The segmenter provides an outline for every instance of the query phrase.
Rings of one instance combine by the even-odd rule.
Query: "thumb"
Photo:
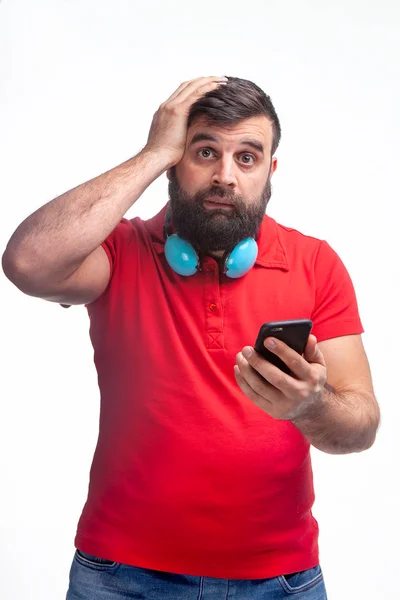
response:
[[[325,366],[325,361],[322,353],[317,344],[317,339],[314,335],[310,335],[307,342],[304,353],[304,357],[307,362],[313,363],[317,363]]]

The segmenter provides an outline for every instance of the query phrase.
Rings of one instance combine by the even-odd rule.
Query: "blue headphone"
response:
[[[176,234],[171,234],[171,226],[170,221],[171,213],[169,204],[166,213],[164,225],[165,253],[166,259],[169,265],[174,271],[183,276],[190,276],[201,270],[201,263],[198,254],[193,246],[187,241]],[[238,243],[231,252],[226,252],[223,258],[223,271],[227,277],[235,279],[244,276],[253,266],[256,260],[258,253],[258,246],[254,239],[249,237]]]

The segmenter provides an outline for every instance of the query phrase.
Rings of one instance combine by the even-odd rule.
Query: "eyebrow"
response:
[[[191,146],[201,141],[209,141],[213,142],[218,143],[218,141],[215,137],[210,134],[202,132],[199,132],[194,135],[190,143],[190,147]],[[257,140],[251,139],[241,140],[240,144],[244,146],[249,146],[264,155],[264,148],[262,144]]]

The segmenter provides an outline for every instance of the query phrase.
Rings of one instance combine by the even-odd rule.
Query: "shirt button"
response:
[[[215,303],[211,303],[209,306],[210,311],[213,312],[217,310],[217,305]]]

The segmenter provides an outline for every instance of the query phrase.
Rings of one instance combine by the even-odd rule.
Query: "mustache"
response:
[[[236,208],[243,207],[243,200],[242,196],[238,195],[233,192],[226,189],[215,187],[211,187],[197,192],[196,197],[196,202],[199,204],[203,204],[203,202],[213,196],[228,199]]]

